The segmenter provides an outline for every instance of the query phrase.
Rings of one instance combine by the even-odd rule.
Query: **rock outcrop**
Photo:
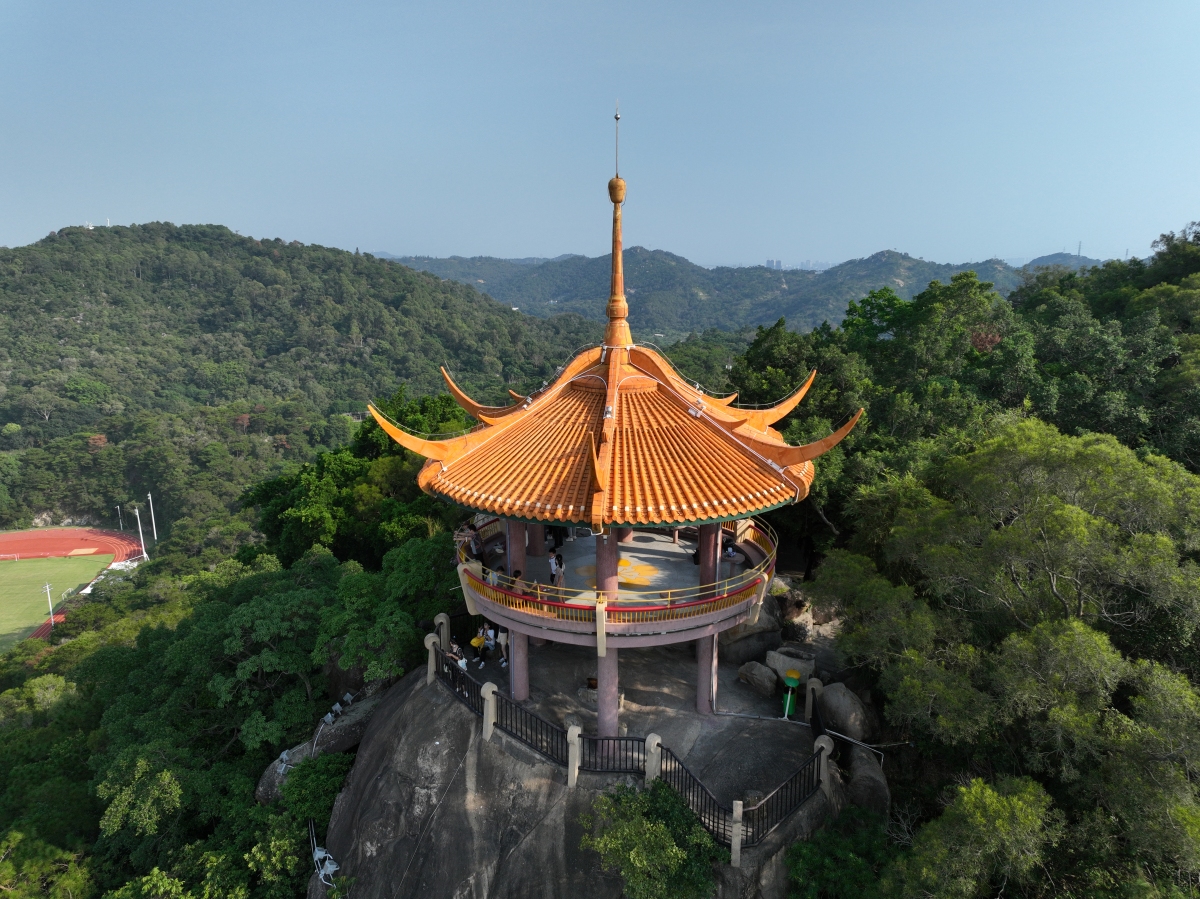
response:
[[[566,787],[566,771],[498,730],[489,743],[482,740],[482,722],[439,683],[425,684],[424,670],[414,672],[386,693],[365,734],[346,785],[335,806],[325,845],[340,868],[337,875],[352,878],[355,899],[454,897],[458,899],[620,899],[621,878],[602,869],[598,855],[580,848],[583,831],[579,816],[589,812],[598,794],[620,780],[636,785],[638,778],[581,774],[576,789]],[[824,793],[818,793],[757,847],[744,849],[741,869],[721,868],[717,893],[718,899],[785,899],[789,887],[784,852],[795,840],[807,837],[824,819],[831,806]],[[308,899],[325,899],[325,889],[314,875]],[[841,781],[834,770],[832,789],[836,806],[843,803]]]
[[[750,661],[761,660],[767,651],[777,648],[782,643],[781,626],[778,616],[778,604],[774,596],[768,595],[761,602],[757,619],[752,623],[748,622],[720,633],[718,640],[718,651],[720,659],[727,662],[740,665]]]
[[[579,819],[610,780],[567,788],[565,771],[499,733],[491,744],[483,742],[481,721],[438,683],[427,685],[419,669],[389,691],[363,739],[347,784],[336,802],[325,846],[340,866],[339,876],[353,877],[355,899],[447,897],[590,897],[620,899],[621,879],[602,871],[598,855],[580,848],[583,831]],[[325,890],[314,876],[308,896],[325,897]]]
[[[256,800],[261,804],[270,804],[280,799],[280,790],[289,770],[305,759],[332,752],[344,752],[359,744],[375,711],[382,699],[382,693],[354,703],[330,724],[319,725],[312,739],[287,750],[263,772],[255,792]]]
[[[885,776],[874,753],[860,746],[850,746],[849,751],[849,779],[846,789],[846,797],[852,804],[887,817],[890,807],[890,790]]]
[[[821,712],[825,726],[831,730],[860,741],[865,741],[870,735],[868,716],[861,700],[843,683],[834,683],[824,687],[819,699]]]

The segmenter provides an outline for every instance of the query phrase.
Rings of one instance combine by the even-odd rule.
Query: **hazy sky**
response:
[[[670,250],[704,264],[841,260],[891,247],[943,262],[1033,256],[1083,246],[1084,256],[1144,255],[1157,234],[1200,218],[1200,77],[1200,3],[949,2],[541,3],[163,3],[0,0],[0,245],[23,245],[67,224],[154,221],[223,223],[246,234],[399,254],[524,256],[606,252],[613,102],[621,102],[626,243]]]

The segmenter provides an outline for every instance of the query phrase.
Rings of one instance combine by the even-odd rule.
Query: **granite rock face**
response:
[[[573,896],[620,899],[621,879],[601,871],[598,855],[579,849],[583,832],[579,819],[609,781],[567,790],[565,771],[502,736],[484,744],[480,720],[438,683],[426,685],[423,671],[415,671],[387,693],[363,740],[347,783],[336,802],[325,846],[340,866],[338,875],[354,878],[353,895],[359,899],[443,896],[482,899]],[[308,896],[325,897],[325,890],[314,876]]]
[[[727,645],[723,644],[719,645],[719,657],[722,661],[738,665],[751,661],[762,660],[768,651],[778,648],[782,642],[781,632],[777,630],[768,630],[752,634]]]
[[[764,597],[758,608],[757,618],[752,622],[747,622],[722,632],[718,635],[718,653],[721,660],[739,665],[752,661],[761,661],[767,651],[777,648],[782,643],[781,626],[778,615],[778,604],[775,597],[769,595]]]
[[[439,683],[426,685],[423,669],[410,674],[385,695],[364,736],[347,783],[337,800],[324,844],[340,867],[338,876],[352,878],[354,899],[413,899],[429,897],[485,899],[620,899],[622,879],[602,869],[597,854],[580,848],[583,831],[579,816],[590,811],[597,795],[617,782],[640,783],[640,778],[581,774],[576,790],[566,788],[566,771],[499,731],[484,743],[481,721]],[[757,847],[744,849],[741,869],[723,868],[718,873],[717,899],[785,899],[788,887],[785,851],[795,840],[808,837],[831,809],[825,793],[818,793]],[[844,803],[842,784],[835,770],[831,787],[835,810]],[[314,875],[309,887],[308,899],[326,899],[326,889]]]

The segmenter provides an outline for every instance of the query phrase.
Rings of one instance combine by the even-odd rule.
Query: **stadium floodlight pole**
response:
[[[120,531],[123,532],[123,518],[120,505],[116,505],[116,509],[118,512],[119,523]]]
[[[143,559],[148,560],[148,556],[146,552],[143,533],[140,518],[140,510],[135,507],[135,515],[137,520],[139,539],[141,546]]]
[[[51,593],[51,585],[47,583],[43,586],[46,592],[50,613],[50,628],[53,629],[54,623],[54,614]]]
[[[147,495],[152,521],[152,530],[155,543],[157,542],[157,532],[152,497],[149,491]]]

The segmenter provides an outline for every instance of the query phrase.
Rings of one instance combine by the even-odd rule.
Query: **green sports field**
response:
[[[51,584],[51,594],[57,606],[64,591],[86,585],[113,560],[113,556],[96,554],[76,557],[10,560],[0,560],[0,652],[5,651],[18,641],[27,636],[50,616],[44,586],[47,582]]]

